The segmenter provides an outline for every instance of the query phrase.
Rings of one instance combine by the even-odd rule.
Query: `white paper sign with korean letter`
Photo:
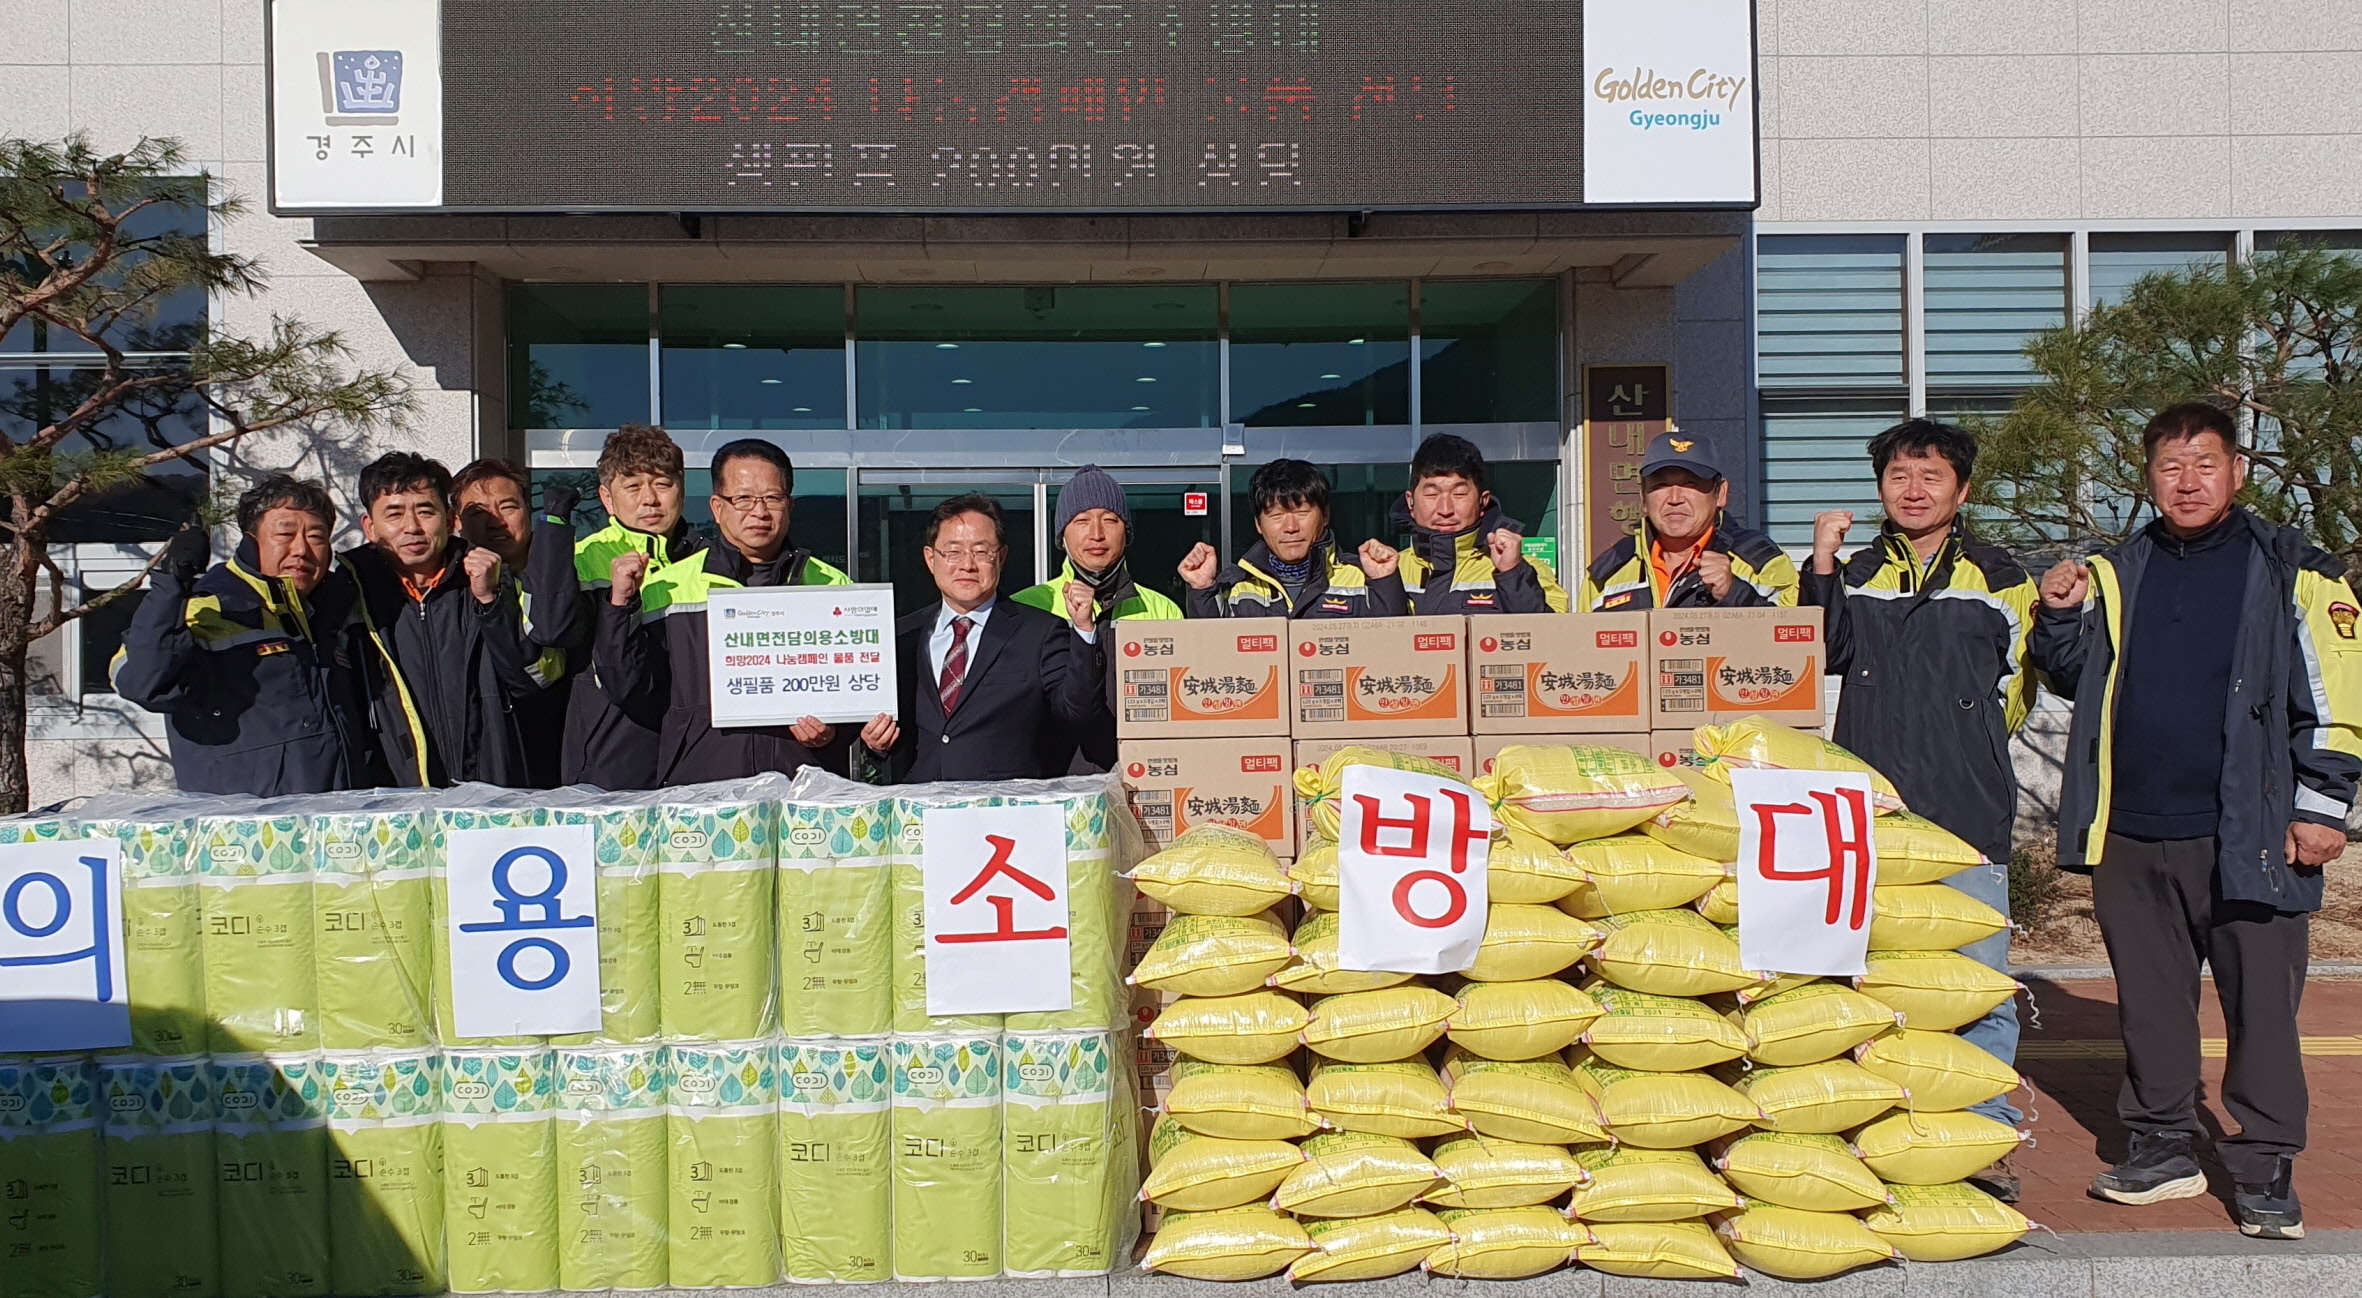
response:
[[[590,826],[453,830],[447,836],[449,934],[455,1025],[461,1038],[570,1034],[601,1029],[596,860]]]
[[[1877,871],[1870,784],[1866,774],[1733,768],[1730,773],[1740,824],[1738,888],[1740,954],[1745,968],[1769,972],[1831,976],[1864,974]]]
[[[1493,819],[1486,801],[1466,784],[1435,776],[1357,764],[1345,769],[1341,783],[1339,962],[1343,969],[1443,975],[1471,967],[1486,930],[1488,910],[1487,868]]]
[[[935,1016],[1060,1011],[1072,1008],[1068,854],[1063,808],[1052,803],[993,807],[929,808],[923,812],[924,963],[928,1014]]]
[[[785,726],[807,716],[829,723],[861,723],[896,709],[895,604],[889,584],[716,589],[707,595],[710,710],[715,727]]]
[[[123,942],[119,843],[110,838],[0,845],[0,1052],[70,1051],[128,1046],[131,1038]]]

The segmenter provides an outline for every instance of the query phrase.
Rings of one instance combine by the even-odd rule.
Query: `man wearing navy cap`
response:
[[[1800,578],[1791,560],[1767,535],[1731,523],[1725,515],[1730,486],[1707,440],[1675,431],[1656,436],[1647,446],[1642,471],[1644,520],[1636,535],[1621,537],[1598,554],[1584,575],[1577,606],[1585,612],[1687,607],[1795,606]]]

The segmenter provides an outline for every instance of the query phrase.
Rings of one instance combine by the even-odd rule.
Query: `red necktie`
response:
[[[945,656],[939,679],[939,693],[944,711],[947,716],[954,710],[960,697],[969,660],[968,647],[968,636],[973,624],[971,618],[960,616],[952,620],[953,642]]]

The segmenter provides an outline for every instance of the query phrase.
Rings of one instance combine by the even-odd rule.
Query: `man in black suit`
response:
[[[897,783],[1050,778],[1066,773],[1062,747],[1044,741],[1051,733],[1078,733],[1103,715],[1105,708],[1091,591],[1078,582],[1066,587],[1067,621],[997,594],[1007,549],[1002,508],[988,496],[969,494],[946,501],[931,512],[923,554],[941,596],[939,602],[899,620],[897,627],[900,720],[882,713],[864,727],[860,739],[872,753],[886,758],[888,778]],[[1055,767],[1042,756],[1052,749],[1061,752]]]

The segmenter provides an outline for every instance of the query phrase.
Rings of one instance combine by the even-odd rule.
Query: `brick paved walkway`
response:
[[[2115,984],[2110,980],[2030,981],[2042,1026],[2036,1032],[2029,1021],[2018,1065],[2037,1090],[2030,1105],[2023,1091],[2016,1098],[2039,1142],[2016,1158],[2024,1184],[2023,1211],[2033,1220],[2063,1232],[2234,1230],[2229,1211],[2230,1182],[2208,1149],[2203,1149],[2212,1195],[2135,1209],[2092,1199],[2084,1193],[2088,1180],[2123,1154],[2124,1136],[2115,1116],[2115,1096],[2123,1074],[2115,1018]],[[2306,1072],[2312,1098],[2309,1148],[2297,1163],[2296,1185],[2310,1229],[2362,1228],[2362,980],[2315,980],[2309,984],[2299,1021],[2307,1042]],[[2223,1024],[2210,981],[2203,994],[2205,1050],[2202,1122],[2217,1135],[2231,1124],[2217,1094],[2223,1074]]]

